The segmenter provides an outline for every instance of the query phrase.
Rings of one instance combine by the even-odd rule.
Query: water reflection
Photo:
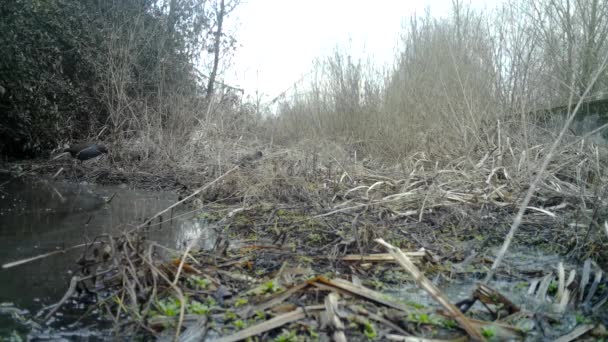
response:
[[[91,185],[38,181],[32,182],[15,179],[0,187],[0,264],[22,259],[90,241],[100,234],[118,234],[122,230],[130,229],[156,213],[168,207],[177,200],[174,193],[131,190],[119,186],[110,187]],[[75,261],[82,250],[77,250],[56,255],[6,270],[0,270],[0,303],[9,302],[20,308],[36,311],[42,307],[56,302],[63,296],[76,265]],[[207,228],[204,221],[196,218],[194,213],[184,214],[176,212],[162,216],[162,226],[155,220],[149,230],[149,238],[171,248],[180,249],[190,241],[199,237],[203,246],[211,246],[214,241],[213,230]],[[0,184],[7,180],[0,179]]]

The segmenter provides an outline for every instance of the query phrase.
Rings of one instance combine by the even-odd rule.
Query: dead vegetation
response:
[[[496,276],[524,278],[529,302],[539,302],[538,308],[551,304],[551,310],[535,311],[532,304],[523,309],[496,290],[482,283],[471,289],[471,296],[453,304],[428,277],[450,274],[447,282],[472,276],[450,262],[454,257],[439,256],[424,250],[405,253],[381,239],[366,248],[371,251],[386,247],[387,254],[348,254],[348,250],[356,250],[356,242],[339,236],[335,241],[323,243],[312,236],[340,225],[340,220],[325,220],[325,224],[315,226],[296,216],[293,210],[250,208],[246,210],[231,210],[227,215],[214,217],[212,227],[221,231],[213,250],[197,250],[197,240],[184,251],[171,250],[143,238],[150,225],[145,223],[135,230],[117,237],[101,236],[86,248],[80,261],[81,271],[73,279],[65,299],[77,292],[95,297],[122,336],[148,335],[163,340],[195,340],[236,341],[245,339],[286,341],[299,340],[385,340],[406,341],[414,337],[450,340],[519,340],[527,338],[571,340],[571,335],[605,339],[606,332],[590,318],[571,333],[559,316],[566,308],[586,310],[583,317],[602,316],[601,308],[608,300],[601,269],[587,260],[579,276],[576,269],[567,270],[561,262],[555,270],[540,270],[526,274],[516,269],[500,268]],[[396,297],[381,291],[391,284],[417,283],[439,304],[429,306]],[[47,319],[61,307],[61,302],[46,314]],[[265,229],[262,218],[269,218],[273,224]],[[237,240],[230,235],[237,234],[244,239]],[[476,301],[484,304],[474,309]],[[395,262],[405,269],[400,271]],[[474,263],[484,262],[476,258]]]
[[[568,333],[602,338],[602,308],[608,299],[601,265],[608,260],[605,249],[608,236],[603,230],[606,204],[603,148],[570,135],[549,166],[525,213],[515,244],[537,249],[551,249],[579,260],[590,259],[582,269],[565,269],[563,264],[529,273],[506,266],[498,269],[496,278],[517,278],[526,283],[529,299],[553,305],[552,314],[522,308],[488,285],[480,284],[457,303],[451,303],[427,278],[440,277],[448,283],[486,273],[494,257],[488,248],[501,243],[534,173],[546,154],[547,145],[525,147],[505,137],[498,126],[489,135],[488,149],[440,163],[421,153],[389,167],[368,159],[356,160],[353,154],[338,148],[317,150],[305,144],[301,149],[265,149],[262,157],[243,165],[225,164],[217,169],[231,169],[195,190],[184,189],[184,198],[173,207],[200,210],[218,236],[213,250],[200,250],[195,239],[185,251],[173,251],[145,239],[146,228],[153,227],[154,217],[123,236],[101,236],[83,252],[80,270],[68,292],[93,295],[123,335],[149,335],[162,339],[235,341],[248,338],[284,340],[349,339],[407,340],[411,338],[478,339],[571,338]],[[405,283],[420,283],[442,307],[405,302],[382,291]],[[580,310],[585,323],[572,330],[557,327],[565,310]],[[379,238],[404,251],[418,266],[406,262],[407,272],[400,271],[395,261],[401,258],[393,247],[376,243]],[[484,309],[471,309],[478,300]]]
[[[143,107],[139,131],[110,142],[111,154],[94,166],[78,166],[62,161],[35,167],[44,172],[73,179],[179,190],[182,199],[172,207],[201,213],[218,236],[213,251],[201,250],[195,238],[184,251],[173,251],[144,238],[153,218],[121,236],[101,236],[85,249],[68,296],[78,291],[96,299],[120,334],[153,336],[160,339],[201,340],[274,339],[278,341],[368,339],[410,341],[415,337],[449,339],[546,339],[605,338],[607,287],[602,270],[608,262],[606,145],[596,143],[587,136],[575,136],[562,126],[563,135],[531,114],[545,93],[573,105],[590,95],[578,90],[595,88],[592,74],[562,82],[526,81],[533,72],[547,77],[547,67],[563,56],[538,54],[531,46],[518,46],[506,56],[492,56],[497,47],[485,34],[488,22],[481,16],[458,6],[451,20],[414,22],[408,31],[407,50],[388,79],[373,78],[373,71],[339,54],[328,61],[320,82],[312,84],[310,93],[283,103],[278,116],[262,119],[246,108],[227,108],[219,103],[189,107],[187,99],[175,99],[173,125],[156,126],[155,117],[165,114]],[[563,266],[526,272],[498,264],[496,277],[522,280],[529,289],[527,299],[540,301],[539,307],[524,309],[487,283],[477,285],[458,303],[451,303],[431,280],[480,279],[496,260],[490,248],[502,243],[523,202],[514,243],[529,249],[553,251],[584,264],[581,268]],[[386,298],[383,287],[418,283],[442,308]],[[582,318],[577,327],[561,323],[566,310],[580,310]],[[525,26],[511,27],[510,35],[533,29]],[[502,75],[505,60],[517,63]],[[397,249],[421,263],[414,266]],[[506,6],[503,15],[513,15],[514,8]],[[554,315],[544,312],[548,302]]]

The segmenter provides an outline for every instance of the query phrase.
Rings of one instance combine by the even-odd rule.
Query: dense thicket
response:
[[[390,160],[424,151],[441,159],[465,154],[488,147],[488,137],[512,122],[511,140],[527,141],[539,137],[527,131],[539,119],[530,115],[540,109],[566,105],[581,98],[591,83],[586,99],[602,99],[608,97],[608,70],[602,68],[603,61],[608,54],[608,2],[597,0],[509,0],[492,12],[475,10],[454,0],[451,13],[445,18],[426,16],[409,18],[405,29],[401,51],[390,70],[381,70],[352,58],[341,51],[319,63],[313,80],[304,93],[296,94],[281,105],[277,132],[285,134],[285,140],[295,137],[329,137],[347,141],[365,152]],[[599,78],[591,82],[599,70]]]
[[[150,111],[145,108],[156,108],[154,122],[160,126],[169,124],[170,111],[162,107],[171,105],[162,99],[167,94],[184,93],[194,96],[202,95],[205,86],[196,75],[194,65],[201,60],[201,56],[213,49],[218,3],[211,1],[179,1],[125,0],[121,1],[67,0],[45,1],[15,0],[0,2],[0,44],[2,51],[0,68],[0,154],[18,157],[32,156],[54,148],[66,141],[88,137],[103,138],[109,135],[116,136],[137,130],[143,115],[150,116]],[[234,46],[234,39],[222,34],[220,47],[224,50]]]

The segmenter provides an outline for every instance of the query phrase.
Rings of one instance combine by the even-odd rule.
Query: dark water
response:
[[[113,187],[43,181],[26,181],[14,179],[0,187],[0,265],[90,241],[100,234],[117,234],[122,229],[129,229],[174,203],[177,199],[174,193],[131,190],[119,186]],[[16,333],[29,334],[28,338],[93,340],[103,338],[96,329],[85,326],[67,327],[60,322],[47,326],[43,325],[33,333],[31,324],[25,322],[42,308],[60,301],[67,289],[73,270],[77,269],[75,262],[83,250],[79,249],[63,254],[59,254],[8,269],[0,269],[0,342]],[[172,222],[151,226],[150,238],[168,247],[179,249],[192,239],[211,232],[201,219],[197,219],[194,215],[174,212],[174,220],[169,220],[170,215],[164,215],[163,220]],[[213,238],[203,236],[202,242],[212,243]],[[9,179],[0,177],[0,185]]]

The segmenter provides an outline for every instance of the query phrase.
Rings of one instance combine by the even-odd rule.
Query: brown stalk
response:
[[[376,239],[375,241],[387,248],[388,252],[391,253],[401,266],[409,273],[413,276],[417,284],[426,291],[440,304],[447,310],[468,334],[472,340],[479,341],[483,341],[484,339],[479,332],[469,321],[457,307],[453,305],[443,293],[429,280],[424,275],[402,251],[388,243],[382,239]]]

